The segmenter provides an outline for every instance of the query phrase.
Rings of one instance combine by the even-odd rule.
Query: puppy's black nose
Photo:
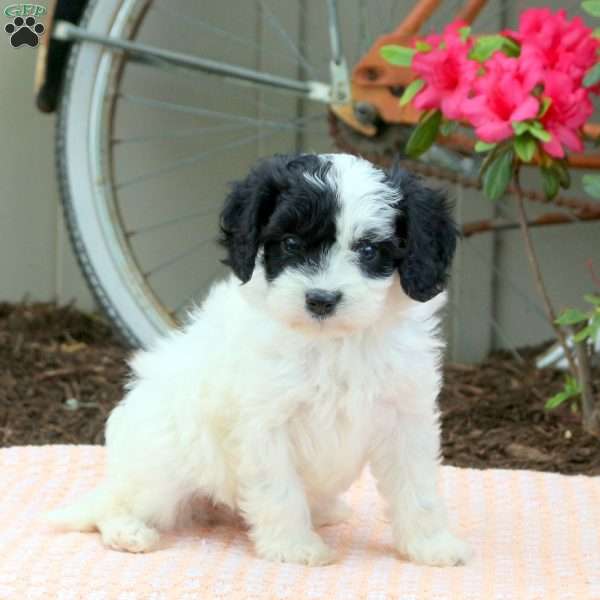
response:
[[[324,317],[332,314],[342,297],[342,293],[338,291],[334,292],[320,289],[313,289],[306,292],[306,304],[307,310],[316,316],[320,317]]]

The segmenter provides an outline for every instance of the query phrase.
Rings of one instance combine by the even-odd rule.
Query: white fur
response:
[[[193,498],[202,496],[244,515],[258,554],[268,559],[314,564],[330,563],[334,555],[315,531],[316,526],[338,522],[348,516],[348,509],[338,498],[369,463],[390,509],[395,544],[402,556],[431,565],[463,564],[469,556],[468,546],[448,532],[443,504],[436,490],[439,449],[439,434],[436,401],[440,385],[438,319],[435,314],[445,301],[444,293],[423,305],[412,301],[403,293],[398,276],[372,280],[363,275],[352,256],[352,243],[367,229],[389,233],[393,196],[380,171],[354,157],[328,156],[334,163],[329,184],[336,186],[342,209],[337,221],[338,239],[319,272],[286,271],[269,284],[258,259],[251,281],[243,286],[233,277],[214,285],[201,308],[194,311],[185,327],[160,341],[151,350],[137,354],[131,364],[134,374],[125,397],[109,417],[106,433],[108,461],[106,481],[78,505],[53,512],[51,520],[64,527],[84,530],[99,529],[106,544],[119,550],[144,551],[157,547],[160,531],[174,527]],[[322,322],[310,317],[303,305],[307,288],[340,289],[344,299],[335,314]]]

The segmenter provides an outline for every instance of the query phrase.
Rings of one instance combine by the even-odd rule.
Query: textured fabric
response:
[[[416,566],[396,557],[391,546],[390,527],[384,520],[382,506],[369,472],[347,494],[356,514],[347,524],[321,529],[322,536],[339,551],[339,562],[329,567],[309,568],[257,560],[245,533],[232,527],[198,528],[165,538],[164,549],[145,555],[126,554],[104,549],[97,534],[59,533],[42,523],[42,513],[79,496],[97,482],[103,471],[104,449],[90,446],[11,447],[0,451],[0,600],[50,600],[189,600],[222,598],[351,599],[569,600],[600,599],[600,478],[572,477],[523,471],[477,470],[443,467],[441,484],[455,530],[471,542],[476,554],[469,566],[445,569]]]

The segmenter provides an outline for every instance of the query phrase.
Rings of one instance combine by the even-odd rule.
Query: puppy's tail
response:
[[[89,493],[74,504],[48,512],[45,516],[46,520],[57,528],[73,531],[93,531],[97,529],[99,521],[106,515],[113,503],[112,497],[106,485],[103,485]]]

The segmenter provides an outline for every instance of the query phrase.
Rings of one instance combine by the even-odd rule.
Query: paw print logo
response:
[[[32,47],[36,47],[39,41],[39,37],[44,33],[45,29],[44,25],[40,23],[36,23],[36,19],[31,15],[25,19],[19,16],[14,18],[12,23],[8,23],[5,27],[6,33],[10,35],[10,43],[15,48],[25,45]]]

